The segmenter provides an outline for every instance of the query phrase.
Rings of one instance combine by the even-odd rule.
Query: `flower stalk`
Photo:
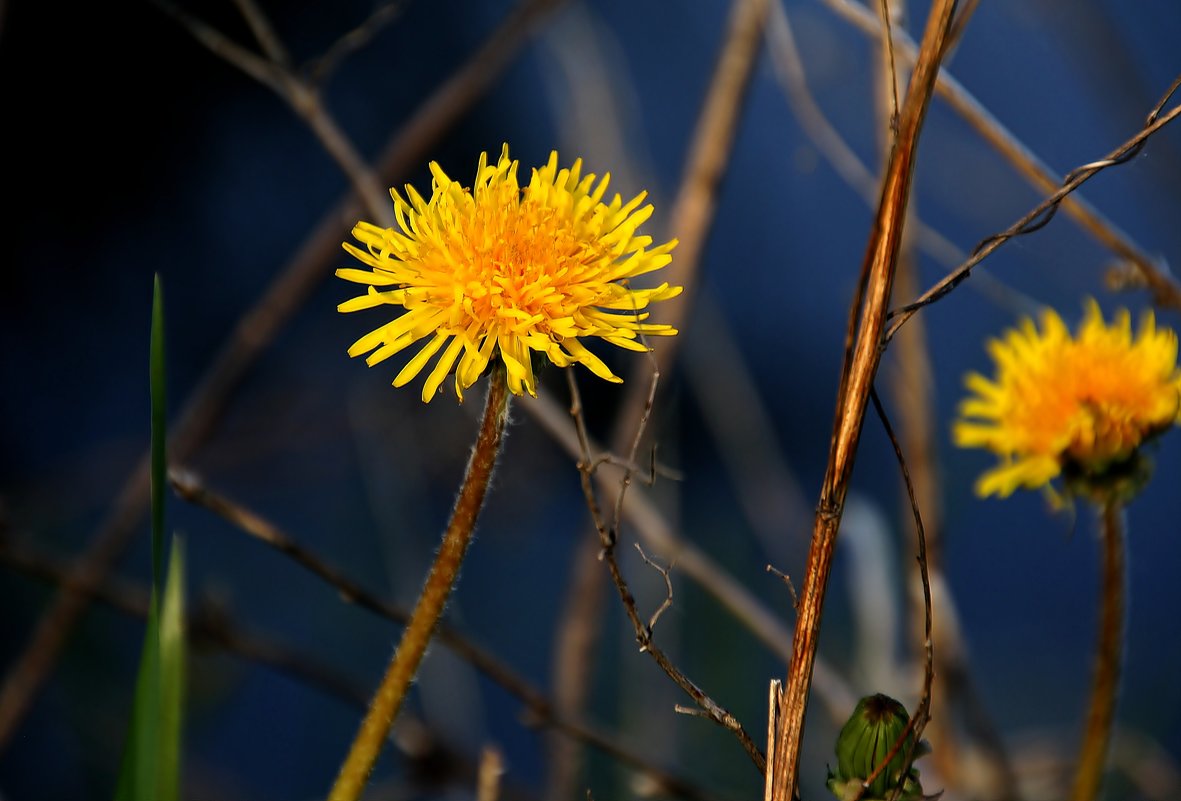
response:
[[[440,547],[402,638],[341,769],[329,796],[330,801],[356,801],[360,796],[403,702],[453,587],[474,531],[500,448],[507,416],[508,392],[506,369],[498,363],[491,371],[489,387],[480,429],[455,506]]]
[[[1094,801],[1098,796],[1107,759],[1120,681],[1124,643],[1124,628],[1126,585],[1126,527],[1124,507],[1119,500],[1111,500],[1103,504],[1101,513],[1102,565],[1102,591],[1095,668],[1085,729],[1071,795],[1072,801]]]

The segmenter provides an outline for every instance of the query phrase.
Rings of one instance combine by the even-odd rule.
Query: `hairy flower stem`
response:
[[[493,368],[481,426],[453,512],[436,557],[397,649],[329,795],[330,801],[355,801],[359,798],[413,679],[452,589],[476,525],[500,447],[507,414],[508,396],[505,368],[497,363]]]
[[[1075,801],[1094,801],[1098,795],[1106,763],[1118,692],[1123,651],[1123,633],[1126,586],[1125,547],[1125,518],[1123,506],[1119,501],[1111,500],[1104,504],[1101,515],[1101,531],[1103,554],[1102,593],[1095,669],[1084,736],[1079,755],[1071,798]]]

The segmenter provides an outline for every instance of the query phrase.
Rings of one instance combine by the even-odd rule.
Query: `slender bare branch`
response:
[[[690,680],[652,640],[652,625],[644,623],[638,611],[635,600],[618,564],[615,549],[618,539],[618,530],[615,525],[608,526],[601,513],[594,487],[589,440],[582,411],[581,397],[572,371],[566,370],[571,397],[570,414],[574,421],[581,450],[581,457],[577,465],[587,506],[599,535],[602,548],[600,558],[605,562],[618,592],[626,614],[633,627],[641,653],[647,653],[674,683],[678,686],[715,722],[733,733],[761,773],[766,770],[765,759],[755,743],[738,720]],[[638,440],[643,434],[642,429],[635,434]]]
[[[410,611],[377,597],[255,512],[204,485],[192,472],[182,469],[173,469],[170,473],[170,480],[174,489],[183,500],[206,509],[224,519],[240,531],[266,544],[294,561],[335,589],[341,599],[386,619],[404,625],[410,620]],[[439,626],[436,639],[512,694],[529,707],[531,714],[543,719],[550,717],[549,704],[543,695],[496,657],[444,623]]]
[[[915,750],[930,717],[934,671],[934,647],[932,631],[932,600],[924,524],[915,489],[900,443],[876,392],[871,388],[870,396],[876,413],[892,446],[906,490],[914,521],[917,545],[916,560],[920,576],[923,600],[924,652],[924,672],[920,700],[905,730],[894,744],[889,754],[883,758],[874,773],[863,782],[863,790],[873,783],[877,776],[893,759],[912,731],[914,736],[904,758],[904,764],[911,764]]]
[[[659,619],[673,604],[673,591],[670,572],[670,568],[660,566],[645,553],[639,543],[633,543],[643,561],[661,575],[666,586],[666,594],[665,598],[648,620],[647,627],[649,631],[654,630]]]
[[[364,213],[357,188],[327,213],[257,301],[241,318],[230,336],[189,397],[168,434],[172,458],[185,461],[213,431],[242,378],[329,271],[324,267],[339,255],[343,231]],[[523,45],[536,26],[561,0],[520,0],[501,25],[450,79],[440,86],[395,135],[381,157],[377,171],[383,184],[391,183],[415,166],[429,147],[484,94]],[[6,675],[0,691],[0,752],[8,744],[89,602],[87,593],[63,588],[37,622],[32,637]],[[81,588],[98,584],[130,541],[143,517],[149,495],[148,456],[145,452],[127,478],[108,514],[73,568]]]
[[[662,320],[675,326],[685,317],[705,239],[713,221],[717,189],[727,166],[747,88],[755,65],[762,38],[761,31],[770,0],[733,0],[722,47],[694,131],[682,180],[670,213],[670,230],[680,241],[667,279],[686,288],[681,297],[668,302],[662,308]],[[638,362],[628,382],[629,389],[615,421],[611,452],[622,453],[631,445],[634,452],[639,442],[633,433],[643,427],[642,419],[651,413],[652,393],[644,394],[644,387],[651,388],[647,364]],[[615,509],[615,518],[619,518],[628,502],[625,488],[630,482],[630,474],[626,471],[622,482],[604,480],[605,471],[595,471],[606,507]],[[671,364],[679,344],[675,341],[660,343],[656,357],[657,373]],[[593,556],[592,549],[579,551],[578,557],[585,565]]]
[[[623,507],[628,489],[631,485],[634,473],[631,467],[635,461],[643,435],[651,418],[653,406],[660,379],[660,372],[658,362],[649,351],[648,359],[652,372],[648,385],[649,389],[645,398],[626,459],[626,467],[618,481],[612,525],[612,530],[618,532],[623,516]],[[592,476],[598,465],[605,463],[601,460],[587,461],[586,469]],[[573,397],[577,394],[573,371],[567,371]],[[589,456],[589,452],[584,452],[584,457]]]
[[[969,123],[998,153],[1008,160],[1026,180],[1042,191],[1052,192],[1061,182],[1056,174],[999,121],[944,69],[939,76],[935,92]],[[1063,210],[1102,244],[1130,264],[1140,276],[1142,283],[1151,290],[1155,303],[1181,310],[1181,283],[1169,272],[1167,265],[1152,258],[1126,234],[1078,195],[1066,197],[1062,205]],[[868,36],[879,36],[879,23],[872,11],[854,0],[823,0],[826,6]],[[895,47],[900,58],[913,62],[917,50],[915,42],[899,31],[895,38]]]
[[[967,675],[955,685],[946,680],[953,673],[947,666],[950,651],[943,647],[932,654],[930,644],[936,639],[931,628],[931,575],[942,576],[939,555],[942,517],[938,448],[933,429],[936,424],[933,372],[925,322],[919,317],[899,336],[889,382],[898,410],[901,440],[893,443],[904,474],[902,483],[915,518],[910,537],[928,557],[907,573],[907,593],[912,609],[912,630],[918,649],[928,660],[926,674],[935,682],[924,693],[928,719],[939,745],[933,758],[946,785],[963,777],[964,750],[952,718],[957,707],[970,706],[972,683]],[[975,719],[978,736],[972,737],[973,753],[979,754],[975,779],[983,777],[991,785],[1005,788],[1006,797],[1013,797],[1012,771],[1000,742],[995,724],[981,706],[975,707],[984,713]],[[893,302],[915,296],[920,290],[918,264],[913,251],[930,232],[918,218],[917,207],[912,201],[908,209],[906,226],[895,278]],[[974,10],[975,3],[959,3],[943,53],[946,60]],[[883,119],[891,113],[887,84],[894,83],[884,76],[878,78],[877,106]],[[946,614],[940,615],[940,633],[948,633],[954,622],[949,589],[941,596]],[[899,1],[891,4],[896,31],[905,26],[905,5]],[[882,418],[881,405],[875,393],[873,401]],[[878,69],[894,69],[889,60]],[[903,451],[910,456],[905,462],[900,459]],[[883,152],[888,151],[889,142],[883,142]]]
[[[851,305],[830,450],[805,573],[781,711],[782,720],[776,752],[773,801],[787,801],[797,794],[799,757],[802,744],[804,717],[813,675],[823,603],[845,499],[862,428],[869,392],[881,358],[881,342],[909,197],[918,139],[933,89],[956,0],[935,0],[929,14],[923,40],[900,116],[899,132],[887,164],[879,207],[871,230],[855,303]]]
[[[210,606],[199,606],[190,614],[186,629],[195,645],[217,648],[251,662],[257,663],[361,709],[366,708],[370,693],[334,669],[273,639],[264,633],[244,630],[237,621],[239,617]],[[603,731],[577,720],[552,714],[551,706],[542,694],[522,680],[506,684],[501,681],[508,673],[496,675],[483,671],[524,704],[530,713],[526,723],[553,729],[591,746],[641,774],[671,794],[692,801],[720,801],[695,784],[673,774],[624,746],[619,733]],[[149,593],[146,587],[117,578],[107,577],[99,584],[82,586],[69,565],[62,560],[0,538],[0,562],[22,573],[59,586],[69,586],[124,614],[146,617]],[[471,656],[458,646],[465,639],[453,631],[439,640],[467,660]],[[397,613],[381,615],[398,622]],[[397,609],[379,602],[388,612]]]
[[[408,0],[389,0],[376,6],[368,18],[359,25],[338,38],[323,54],[303,67],[302,71],[313,85],[322,85],[341,62],[362,49],[386,26],[398,18],[406,7]]]
[[[291,69],[291,60],[289,52],[279,37],[269,19],[255,0],[234,0],[235,5],[250,28],[256,40],[269,60],[283,69]]]
[[[773,7],[767,33],[776,76],[794,113],[805,133],[837,173],[871,208],[876,207],[880,189],[878,180],[828,119],[810,91],[805,70],[784,4],[776,3]],[[912,215],[906,229],[921,250],[934,260],[950,269],[964,260],[966,254],[948,238],[916,215]],[[1030,314],[1037,310],[1039,304],[988,273],[981,273],[971,285],[991,300],[1016,312]]]
[[[1142,129],[1102,159],[1080,166],[1068,174],[1060,188],[1004,231],[986,238],[977,245],[970,258],[934,285],[913,302],[891,311],[892,322],[885,335],[886,342],[921,308],[937,301],[952,291],[970,275],[973,268],[1004,243],[1015,237],[1035,232],[1048,224],[1064,199],[1096,174],[1104,170],[1127,162],[1138,154],[1150,137],[1181,115],[1181,103],[1162,115],[1161,111],[1181,84],[1181,77],[1177,78],[1160,102],[1149,115]]]
[[[968,23],[976,10],[980,0],[963,0],[959,5],[951,26],[945,46],[943,60],[945,64],[950,58],[952,53],[961,40]]]
[[[169,0],[153,0],[156,6],[185,28],[192,37],[215,55],[238,69],[248,76],[280,93],[282,70],[274,63],[232,40],[219,31]]]
[[[798,609],[799,601],[797,593],[793,583],[789,575],[771,565],[767,565],[765,570],[780,579],[785,585],[792,600],[792,605],[793,609]]]
[[[387,227],[395,224],[393,213],[384,191],[373,173],[350,140],[326,109],[317,88],[294,71],[286,51],[263,12],[252,0],[234,0],[268,56],[262,57],[235,43],[219,31],[166,0],[155,0],[159,6],[173,17],[199,42],[214,54],[270,88],[292,108],[318,137],[323,147],[335,160],[361,198],[367,212],[372,219]]]
[[[898,77],[895,60],[892,28],[895,16],[900,15],[902,11],[895,10],[892,6],[891,0],[879,0],[877,8],[881,27],[880,51],[885,62],[885,67],[883,71],[884,80],[890,91],[890,105],[887,117],[887,128],[889,132],[889,139],[892,143],[897,136],[898,128],[899,98],[898,89]]]
[[[623,508],[624,517],[634,528],[647,548],[676,560],[678,569],[715,599],[773,653],[786,660],[790,658],[791,631],[752,594],[749,589],[693,543],[681,539],[642,488],[632,487]],[[574,460],[582,460],[584,449],[596,454],[599,447],[588,437],[584,447],[570,415],[543,389],[536,398],[518,407],[531,414],[563,450]],[[814,685],[832,720],[842,720],[856,701],[855,695],[836,670],[818,657],[815,668]],[[601,489],[612,490],[619,485],[609,469],[599,469],[594,473]]]
[[[677,327],[687,316],[694,293],[703,249],[714,220],[718,189],[729,163],[746,94],[761,46],[770,0],[733,0],[724,41],[701,111],[696,121],[688,159],[669,217],[669,230],[679,241],[673,260],[667,269],[666,280],[684,286],[683,294],[662,304],[661,321]],[[639,389],[632,389],[621,405],[612,440],[614,452],[623,451],[622,443],[630,442],[645,400]],[[680,345],[679,338],[662,338],[655,349],[658,370],[666,372],[674,361]],[[633,387],[645,387],[649,366],[637,362],[631,377]]]

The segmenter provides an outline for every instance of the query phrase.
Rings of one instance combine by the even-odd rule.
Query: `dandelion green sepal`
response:
[[[908,756],[911,762],[929,751],[925,741],[915,744],[913,734],[908,734],[885,768],[874,775],[906,731],[910,717],[901,703],[882,693],[862,698],[841,730],[836,743],[837,771],[828,773],[827,788],[841,801],[853,801],[858,798],[868,801],[874,801],[897,798],[903,801],[918,801],[939,796],[924,796],[918,777],[918,771],[907,763]]]

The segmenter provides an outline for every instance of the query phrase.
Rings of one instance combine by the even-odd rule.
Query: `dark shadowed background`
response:
[[[166,301],[171,412],[178,413],[247,311],[349,188],[346,179],[302,121],[271,91],[211,54],[157,5],[16,2],[0,3],[0,180],[7,210],[0,245],[0,516],[6,541],[66,560],[85,550],[148,443],[147,343],[152,275],[161,275]],[[765,565],[802,575],[812,507],[825,465],[845,322],[871,213],[804,131],[764,49],[750,86],[675,370],[663,376],[652,428],[660,460],[682,473],[651,491],[679,535],[712,557],[789,626],[790,596]],[[1043,230],[1005,245],[959,290],[921,315],[929,336],[944,570],[979,697],[1015,761],[1036,773],[1040,753],[1070,758],[1079,736],[1090,672],[1099,565],[1092,517],[1054,514],[1037,492],[981,501],[970,488],[992,457],[953,449],[947,434],[966,370],[989,370],[984,341],[1044,303],[1077,321],[1087,296],[1140,313],[1148,296],[1104,290],[1114,255],[1063,213]],[[222,415],[183,465],[381,595],[411,604],[443,526],[474,434],[480,392],[461,407],[447,394],[423,406],[417,388],[391,389],[400,361],[370,369],[344,352],[382,313],[339,315],[334,306],[357,291],[330,275],[349,261],[343,251],[320,266],[323,279],[237,384]],[[557,149],[564,165],[578,156],[626,196],[647,188],[657,208],[649,229],[662,242],[698,115],[726,28],[727,2],[558,2],[491,85],[397,180],[429,189],[428,159],[469,185],[479,153],[509,144],[524,173]],[[1175,0],[997,0],[981,4],[948,66],[961,85],[1059,175],[1101,157],[1131,136],[1180,70],[1181,8]],[[518,400],[506,451],[448,619],[549,694],[557,687],[552,655],[578,546],[592,534],[574,463]],[[249,800],[323,798],[359,721],[360,708],[309,682],[207,646],[194,651],[185,752],[188,798]],[[392,650],[398,631],[211,513],[170,496],[169,526],[184,536],[191,604],[219,610],[237,629],[330,669],[367,697]],[[109,799],[125,731],[143,623],[97,603],[84,616],[23,723],[0,755],[0,799]],[[1181,798],[1181,663],[1181,433],[1162,438],[1154,481],[1130,507],[1130,610],[1117,761],[1153,757],[1159,791],[1117,775],[1109,798]],[[406,0],[367,45],[344,60],[322,86],[327,108],[364,157],[372,160],[505,18],[512,3]],[[857,695],[885,689],[914,705],[918,673],[859,657],[858,602],[883,613],[873,630],[908,641],[903,570],[913,559],[896,465],[877,421],[868,422],[854,479],[848,551],[839,552],[820,649]],[[672,710],[681,694],[635,646],[615,597],[607,594],[585,718],[621,734],[619,742],[726,800],[759,794],[762,781],[729,733]],[[1015,221],[1042,197],[937,97],[919,147],[914,209],[961,251]],[[436,645],[408,708],[449,751],[471,761],[489,743],[504,750],[507,792],[541,799],[546,780],[546,739],[503,689]],[[663,555],[672,568],[674,602],[655,635],[686,672],[763,739],[767,683],[785,664]],[[855,153],[877,171],[882,120],[875,106],[875,43],[820,0],[784,3],[816,101]],[[1181,127],[1160,132],[1133,161],[1097,176],[1082,193],[1154,259],[1181,263]],[[312,61],[372,13],[372,2],[261,3],[298,65]],[[10,562],[0,570],[0,671],[15,665],[55,589]],[[470,777],[445,781],[390,751],[376,770],[374,798],[441,798],[471,793]],[[819,701],[812,705],[805,753],[805,798],[821,799],[834,722]],[[573,797],[629,798],[646,790],[612,760],[593,753]],[[624,391],[578,370],[591,430],[606,437]],[[231,3],[189,3],[184,8],[243,45],[256,46]],[[661,602],[663,581],[636,558],[625,526],[625,567],[646,612]],[[149,574],[146,518],[111,578],[144,585]],[[788,467],[796,484],[762,487],[741,469],[768,455]],[[917,265],[924,288],[948,269],[926,253]],[[918,39],[928,3],[909,3],[910,33]],[[564,376],[551,369],[542,382],[565,405]],[[596,348],[624,376],[636,357]],[[892,350],[883,362],[883,386],[902,358]],[[355,219],[328,219],[344,241]],[[722,421],[766,449],[755,455]]]

